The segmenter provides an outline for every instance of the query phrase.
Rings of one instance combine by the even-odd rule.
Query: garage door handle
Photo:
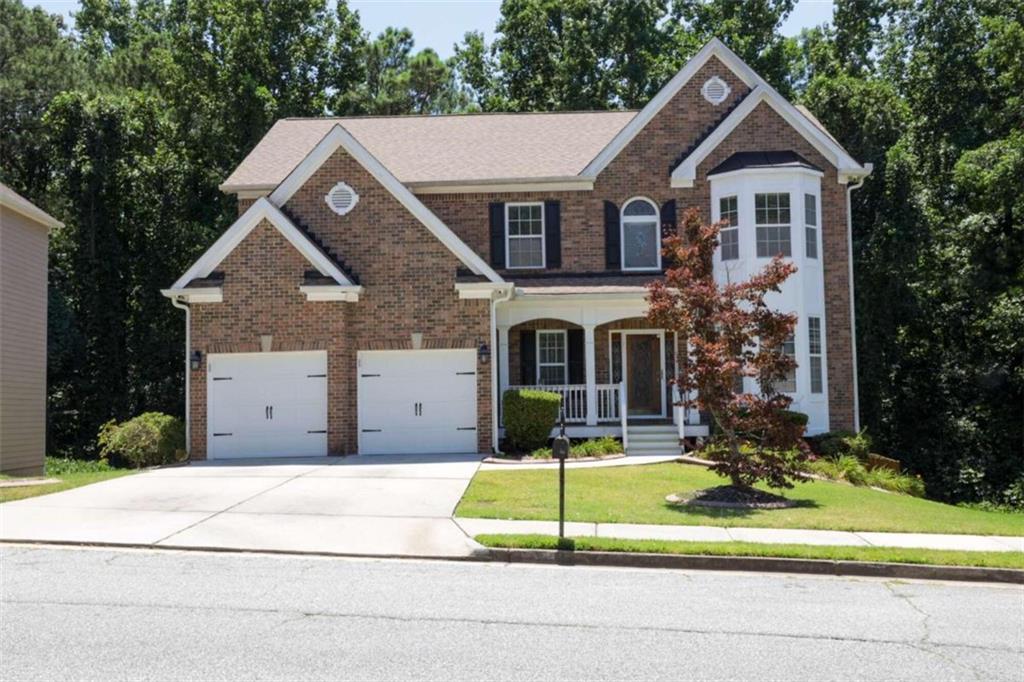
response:
[[[269,409],[269,415],[271,420],[273,420],[273,406],[270,406]]]
[[[477,427],[457,427],[457,430],[462,431],[475,431]]]

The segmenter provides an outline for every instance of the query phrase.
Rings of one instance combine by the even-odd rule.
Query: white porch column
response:
[[[596,366],[595,337],[595,325],[584,325],[585,355],[586,404],[586,425],[596,425],[598,416],[597,409]]]
[[[503,326],[499,325],[497,328],[498,332],[498,347],[497,351],[499,375],[498,405],[495,407],[496,413],[500,413],[503,396],[505,391],[509,385],[509,326]]]

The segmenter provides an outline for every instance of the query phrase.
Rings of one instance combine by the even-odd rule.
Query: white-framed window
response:
[[[739,228],[738,197],[733,195],[719,198],[719,220],[725,223],[720,232],[721,254],[722,261],[739,259]]]
[[[822,337],[821,339],[821,321],[820,317],[812,317],[808,318],[809,361],[810,377],[810,391],[813,395],[823,393]]]
[[[544,204],[539,203],[507,203],[505,207],[506,211],[506,242],[507,264],[508,269],[529,268],[545,268],[545,241]]]
[[[651,201],[645,198],[634,198],[624,204],[621,216],[621,261],[623,270],[657,270],[661,268],[660,216],[658,207]]]
[[[796,373],[796,369],[794,368],[787,373],[787,377],[778,383],[776,390],[781,393],[795,393],[797,390]],[[795,335],[790,335],[783,345],[782,350],[785,354],[795,359],[796,355]]]
[[[757,256],[769,258],[779,254],[787,257],[791,256],[791,224],[790,193],[756,193],[755,198],[755,216],[757,251]]]
[[[563,385],[567,383],[567,332],[563,330],[538,330],[537,335],[537,381],[539,385]]]
[[[817,197],[813,194],[804,194],[805,233],[806,255],[808,259],[818,259],[818,223]]]

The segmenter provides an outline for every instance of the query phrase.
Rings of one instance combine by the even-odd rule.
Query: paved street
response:
[[[624,679],[1024,679],[1024,591],[1022,587],[801,576],[281,556],[1,546],[0,679],[134,679]]]

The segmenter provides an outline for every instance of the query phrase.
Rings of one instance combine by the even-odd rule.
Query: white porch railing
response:
[[[557,393],[561,396],[563,405],[565,409],[565,420],[567,424],[576,423],[587,423],[587,387],[584,383],[576,385],[510,385],[505,390],[531,389],[547,391]],[[603,422],[620,421],[620,397],[621,391],[620,384],[596,384],[597,404],[597,422]]]

